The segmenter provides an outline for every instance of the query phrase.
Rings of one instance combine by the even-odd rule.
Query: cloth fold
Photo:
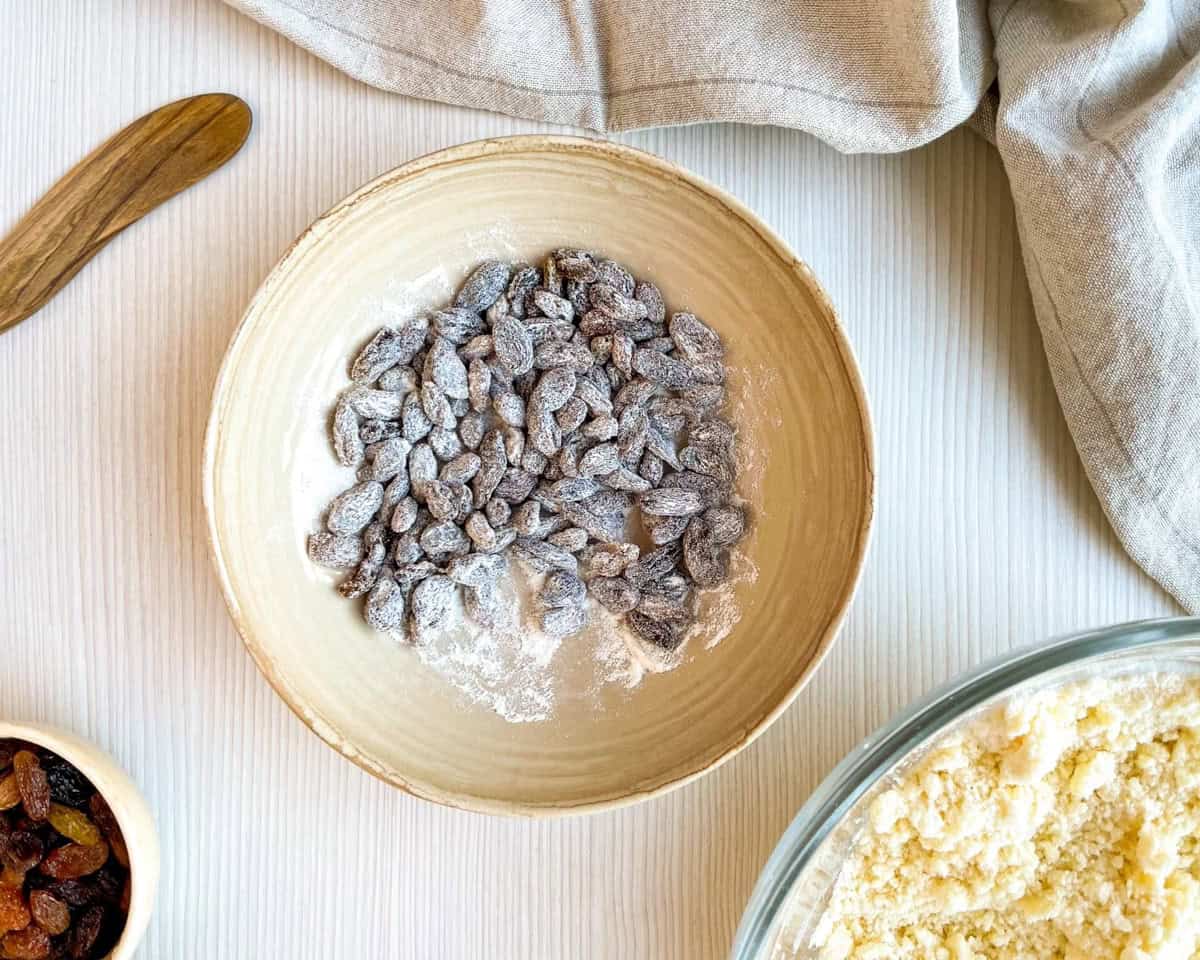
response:
[[[1054,382],[1086,470],[1118,535],[1133,558],[1192,612],[1200,612],[1200,136],[1200,2],[1193,0],[693,0],[675,5],[642,0],[239,0],[227,1],[353,76],[394,92],[603,131],[720,120],[797,126],[848,152],[893,152],[918,146],[967,121],[997,143],[1012,185],[1026,265]]]

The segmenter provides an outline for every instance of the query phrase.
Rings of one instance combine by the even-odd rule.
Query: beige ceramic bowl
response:
[[[0,722],[0,738],[13,738],[26,741],[48,749],[69,762],[85,775],[108,803],[121,829],[130,856],[130,905],[124,930],[107,960],[130,960],[143,938],[155,903],[160,867],[159,842],[152,814],[136,785],[109,755],[96,746],[67,731],[41,724]]]
[[[370,772],[420,797],[479,811],[544,815],[614,807],[652,796],[710,770],[761,733],[801,689],[833,640],[860,573],[873,509],[872,442],[866,400],[852,353],[827,299],[806,267],[748,210],[713,186],[661,159],[622,146],[567,137],[521,137],[468,144],[416,160],[366,185],[316,222],[291,248],[259,290],[234,337],[216,383],[204,465],[204,495],[216,568],[233,619],[258,665],[285,701],[319,736]],[[347,362],[379,325],[442,305],[471,267],[484,258],[535,258],[560,245],[598,249],[661,285],[670,308],[693,310],[713,325],[727,342],[743,472],[739,485],[755,517],[742,566],[758,574],[736,586],[741,620],[712,650],[694,644],[680,669],[648,677],[633,690],[595,684],[587,655],[562,650],[548,669],[564,673],[555,714],[546,722],[513,724],[469,700],[408,650],[373,634],[305,554],[305,540],[331,496],[354,480],[334,463],[326,432],[333,401],[346,384]]]

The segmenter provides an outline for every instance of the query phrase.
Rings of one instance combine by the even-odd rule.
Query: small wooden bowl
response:
[[[232,341],[217,381],[205,452],[203,488],[215,565],[232,617],[251,654],[278,693],[319,736],[368,771],[418,796],[476,811],[544,815],[600,810],[646,799],[709,771],[760,734],[801,689],[832,642],[859,576],[873,512],[873,452],[867,402],[852,353],[826,296],[807,269],[761,221],[732,197],[664,160],[630,148],[578,138],[537,136],[471,143],[418,159],[364,186],[313,224],[292,246],[257,293]],[[307,560],[304,544],[331,496],[354,481],[331,454],[326,424],[353,354],[379,326],[443,304],[473,265],[486,258],[531,259],[562,245],[600,250],[661,286],[670,309],[691,309],[715,327],[727,342],[742,469],[738,490],[750,503],[754,529],[741,547],[758,572],[756,582],[736,586],[742,618],[719,646],[689,650],[686,662],[672,673],[650,676],[631,692],[612,685],[585,696],[589,677],[576,674],[550,722],[513,724],[466,699],[408,649],[398,648],[363,625],[358,605],[339,598],[329,575]],[[549,670],[572,660],[560,650]]]
[[[106,960],[130,960],[143,939],[156,899],[160,865],[159,841],[152,814],[136,785],[108,754],[95,745],[67,731],[43,724],[0,722],[0,738],[15,738],[46,748],[70,763],[86,776],[108,803],[121,829],[130,857],[130,904],[122,934]]]

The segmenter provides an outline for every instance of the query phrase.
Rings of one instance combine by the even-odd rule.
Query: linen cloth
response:
[[[602,131],[709,121],[768,123],[802,128],[846,152],[892,152],[920,146],[966,120],[996,142],[1010,177],[1030,287],[1056,389],[1086,470],[1116,532],[1133,558],[1194,614],[1200,607],[1200,0],[633,0],[228,0],[242,10],[359,79],[390,91]]]

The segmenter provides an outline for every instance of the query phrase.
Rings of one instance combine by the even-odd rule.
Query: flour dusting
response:
[[[594,603],[593,618],[599,628],[595,636],[594,659],[596,670],[596,679],[592,693],[598,692],[600,687],[612,684],[631,691],[642,682],[645,671],[639,662],[631,655],[628,632],[614,616]]]
[[[759,571],[752,559],[740,550],[734,550],[730,558],[730,578],[718,587],[699,594],[699,605],[696,622],[689,635],[689,640],[703,644],[703,649],[712,649],[730,634],[741,618],[742,610],[737,595],[737,585],[751,585],[757,581]]]
[[[490,629],[478,625],[465,615],[460,599],[456,596],[442,629],[416,648],[420,658],[475,703],[486,706],[511,723],[545,721],[552,716],[556,702],[555,675],[549,667],[562,642],[537,629],[534,597],[543,577],[526,574],[510,563],[510,572],[499,581],[500,596],[496,624]]]

